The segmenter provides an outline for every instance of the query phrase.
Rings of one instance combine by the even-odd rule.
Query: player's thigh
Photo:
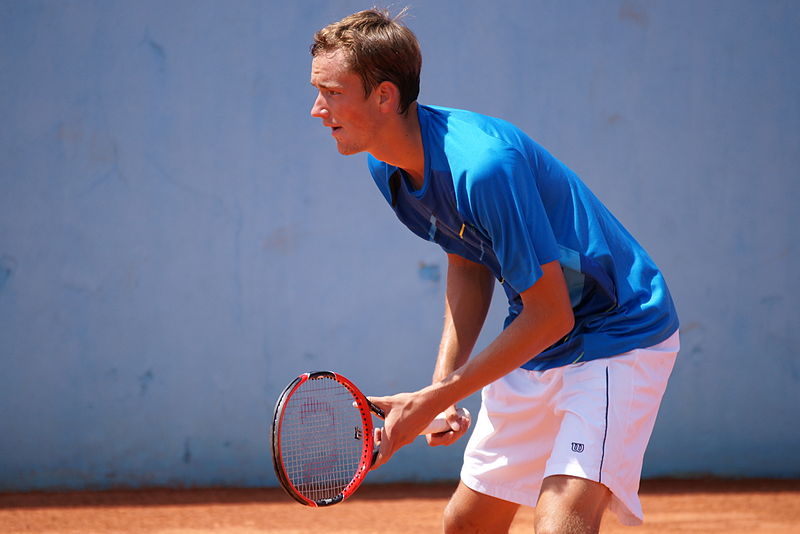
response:
[[[568,533],[581,534],[598,532],[602,517],[611,497],[610,491],[602,484],[582,478],[564,475],[555,475],[544,478],[535,514],[535,530],[536,534]]]
[[[520,505],[473,491],[461,481],[445,509],[443,521],[444,532],[447,534],[466,533],[498,534],[507,532]]]

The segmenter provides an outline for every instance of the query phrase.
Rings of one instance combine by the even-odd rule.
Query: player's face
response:
[[[342,51],[338,50],[328,53],[319,53],[312,61],[311,83],[317,90],[317,96],[311,111],[311,116],[322,119],[324,126],[330,128],[339,152],[344,155],[349,155],[370,150],[371,143],[375,142],[379,117],[374,92],[369,97],[365,97],[361,78],[350,69]]]

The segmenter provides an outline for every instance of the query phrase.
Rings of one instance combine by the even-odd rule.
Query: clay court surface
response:
[[[310,509],[294,503],[278,489],[248,490],[171,490],[11,494],[0,494],[0,533],[84,534],[103,533],[223,534],[280,533],[367,533],[388,534],[438,532],[441,512],[454,485],[450,484],[433,485],[404,485],[364,486],[355,497],[345,503],[325,509]],[[800,533],[800,481],[671,481],[645,481],[641,490],[646,517],[645,526],[633,528],[622,526],[607,514],[601,529],[602,533]],[[515,520],[511,533],[532,532],[533,510],[523,509]]]

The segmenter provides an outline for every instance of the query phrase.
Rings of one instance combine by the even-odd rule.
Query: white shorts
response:
[[[615,357],[590,361],[540,372],[518,369],[484,388],[482,392],[482,403],[472,435],[466,448],[461,476],[462,482],[475,491],[522,505],[536,506],[543,478],[554,475],[569,475],[596,481],[608,487],[613,494],[609,507],[624,525],[642,524],[643,515],[638,493],[643,458],[679,347],[679,335],[677,331],[671,338],[653,347],[635,350]]]

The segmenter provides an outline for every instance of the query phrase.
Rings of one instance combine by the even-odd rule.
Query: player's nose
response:
[[[329,111],[325,108],[323,98],[318,94],[312,106],[310,113],[312,117],[319,118],[324,118],[325,114],[326,116]]]

